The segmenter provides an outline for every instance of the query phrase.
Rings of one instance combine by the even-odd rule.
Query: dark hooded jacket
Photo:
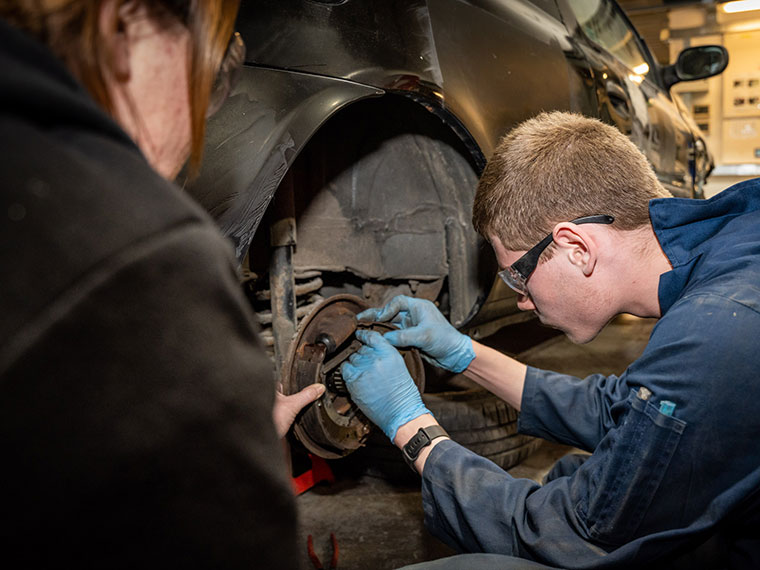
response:
[[[133,142],[45,47],[0,20],[0,315],[0,439],[2,446],[0,481],[1,549],[5,560],[16,560],[25,566],[124,567],[295,567],[295,510],[281,446],[272,427],[273,379],[270,363],[260,346],[249,306],[241,293],[230,248],[205,212],[180,190],[154,172]]]

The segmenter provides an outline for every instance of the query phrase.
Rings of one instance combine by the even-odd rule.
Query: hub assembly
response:
[[[372,424],[361,412],[351,399],[340,371],[340,365],[363,345],[353,337],[358,327],[384,333],[396,327],[387,323],[359,323],[355,315],[369,307],[361,298],[350,295],[337,295],[329,298],[319,305],[300,325],[288,359],[283,368],[283,390],[285,394],[292,394],[313,383],[324,383],[327,389],[320,399],[305,410],[297,419],[294,425],[295,435],[308,450],[318,456],[331,459],[345,456],[363,445],[372,428]],[[401,353],[411,376],[420,391],[424,389],[424,368],[417,349],[401,349]]]

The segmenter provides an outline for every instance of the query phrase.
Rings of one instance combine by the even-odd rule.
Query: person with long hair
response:
[[[239,286],[232,251],[205,211],[171,182],[188,159],[191,176],[200,164],[206,118],[224,98],[245,50],[233,29],[239,2],[223,0],[0,0],[0,217],[0,313],[0,407],[2,539],[3,556],[26,566],[74,564],[78,567],[296,567],[295,510],[280,440],[299,408],[320,395],[317,387],[287,398],[275,395],[271,365],[260,345],[252,312]]]

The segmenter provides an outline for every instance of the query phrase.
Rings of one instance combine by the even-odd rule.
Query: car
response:
[[[398,293],[434,300],[455,326],[478,339],[531,316],[517,312],[515,295],[497,279],[492,251],[470,226],[471,207],[477,179],[501,137],[518,123],[542,111],[565,110],[596,117],[619,128],[646,154],[663,186],[678,196],[698,198],[713,161],[694,122],[675,103],[668,89],[678,81],[700,79],[722,72],[729,56],[720,45],[686,48],[672,66],[660,66],[615,0],[243,0],[236,26],[246,45],[245,65],[227,102],[208,122],[204,167],[188,190],[214,217],[233,245],[278,372],[288,392],[311,380],[328,382],[328,395],[295,428],[306,448],[324,457],[341,457],[364,445],[369,426],[345,393],[333,355],[351,353],[352,321],[331,320],[328,315],[355,314],[363,307],[380,305]],[[515,416],[481,401],[483,414],[502,415],[508,436],[513,437]]]

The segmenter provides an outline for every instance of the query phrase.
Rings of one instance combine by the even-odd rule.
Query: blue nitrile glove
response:
[[[400,426],[422,415],[431,413],[423,404],[420,394],[407,369],[401,354],[383,338],[379,332],[359,330],[354,334],[364,345],[342,365],[341,370],[344,380],[353,400],[370,420],[382,429],[388,438],[393,440]]]
[[[384,336],[394,347],[418,347],[432,363],[447,370],[458,373],[466,369],[475,357],[471,339],[467,336],[458,332],[446,319],[432,302],[401,295],[395,297],[382,308],[371,308],[358,314],[357,319],[381,322],[390,321],[398,326],[399,330],[388,332]]]

